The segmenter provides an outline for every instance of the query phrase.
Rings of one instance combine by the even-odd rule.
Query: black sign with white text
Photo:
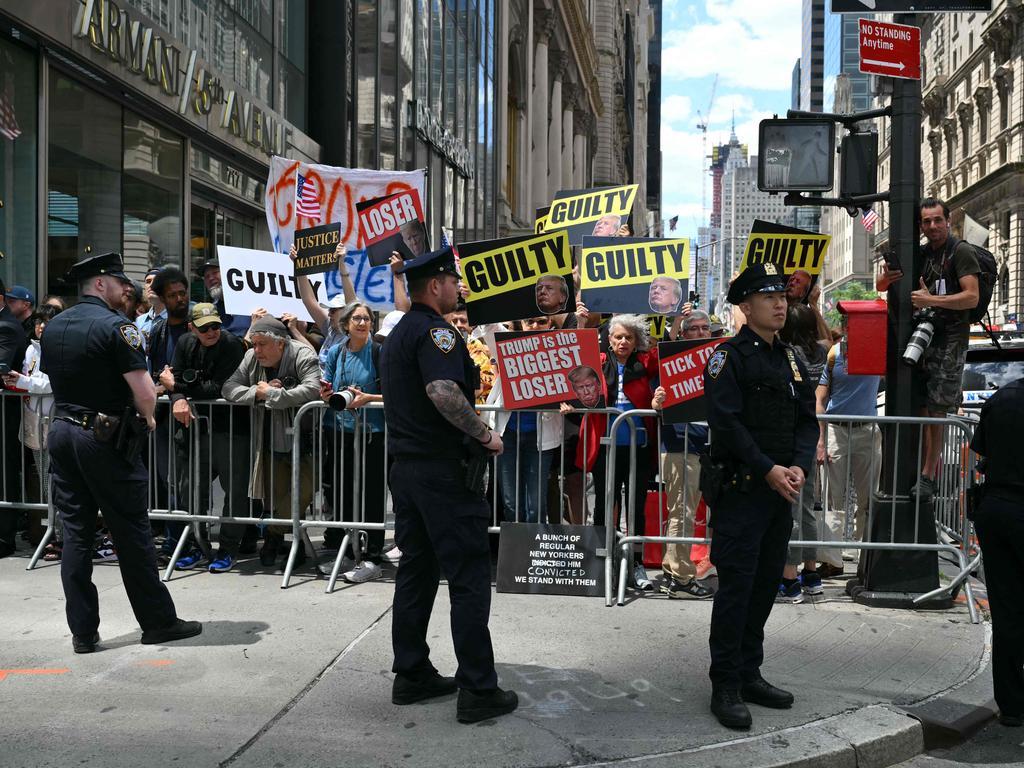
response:
[[[583,526],[536,524],[503,522],[501,528],[496,585],[497,592],[528,594],[546,594],[570,596],[602,596],[604,592],[604,558],[598,555],[598,549],[605,547],[605,528],[601,526]]]
[[[838,14],[855,13],[861,14],[894,12],[900,13],[983,12],[991,12],[993,4],[992,0],[831,0],[831,11]]]

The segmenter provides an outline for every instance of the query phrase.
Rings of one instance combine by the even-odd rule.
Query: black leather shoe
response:
[[[163,644],[192,637],[202,633],[202,623],[195,621],[186,621],[179,618],[172,624],[165,628],[142,631],[141,644]]]
[[[745,730],[751,728],[752,718],[737,689],[713,689],[711,704],[711,710],[721,724],[728,728]]]
[[[97,649],[97,645],[100,640],[98,633],[93,633],[92,637],[86,637],[75,635],[72,637],[74,653],[78,654],[94,653]]]
[[[1018,715],[1000,714],[999,719],[1000,724],[1006,727],[1020,727],[1024,726],[1024,717]]]
[[[395,678],[392,691],[392,703],[396,705],[406,705],[433,698],[455,693],[458,689],[457,683],[453,677],[443,677],[435,671],[433,675],[420,679],[415,679],[399,674]]]
[[[744,701],[775,709],[788,709],[794,704],[794,697],[791,693],[771,685],[762,678],[743,684],[740,692]]]
[[[264,542],[259,554],[261,565],[267,567],[273,566],[279,553],[280,545],[283,541],[278,535],[267,533],[264,538]]]
[[[457,721],[466,724],[473,723],[489,719],[513,712],[518,706],[518,695],[514,692],[497,688],[492,691],[482,692],[473,692],[462,688],[459,692],[457,708]]]

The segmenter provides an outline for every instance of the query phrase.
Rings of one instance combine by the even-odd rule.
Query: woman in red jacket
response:
[[[612,439],[615,448],[601,448],[599,438],[607,434],[613,418],[598,413],[585,417],[581,430],[587,432],[587,439],[580,438],[577,455],[577,466],[593,472],[596,497],[594,508],[594,525],[605,525],[605,491],[607,479],[607,451],[614,450],[616,454],[612,491],[617,508],[620,495],[630,493],[629,478],[634,465],[636,481],[633,499],[635,513],[635,531],[642,533],[645,529],[644,511],[649,483],[656,471],[657,424],[653,417],[636,418],[636,453],[635,466],[630,460],[631,429],[628,423],[623,422]],[[621,411],[650,408],[659,372],[656,350],[651,348],[647,318],[641,315],[614,315],[608,324],[608,352],[601,355],[602,368],[606,385],[605,403]],[[645,591],[654,589],[640,560],[637,556],[630,574],[632,585]],[[641,552],[642,545],[637,544],[634,551]],[[585,457],[582,450],[585,443],[587,448]],[[624,521],[627,507],[622,507]]]

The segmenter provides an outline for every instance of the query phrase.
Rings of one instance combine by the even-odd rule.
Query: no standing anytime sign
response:
[[[863,18],[858,21],[859,34],[860,64],[859,68],[862,73],[921,80],[920,28],[915,26],[894,24],[874,21],[870,19]]]

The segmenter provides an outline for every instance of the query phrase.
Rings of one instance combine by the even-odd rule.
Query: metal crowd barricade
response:
[[[50,500],[48,476],[48,456],[45,445],[50,419],[49,411],[53,397],[48,394],[30,394],[8,390],[0,390],[0,446],[3,458],[0,462],[0,515],[15,514],[21,511],[45,513],[45,530],[27,566],[27,571],[34,568],[55,533],[55,517]],[[36,449],[29,447],[29,435],[33,431],[40,448]],[[31,422],[33,429],[26,429]]]
[[[890,511],[889,541],[856,540],[850,535],[852,507],[847,481],[843,512],[844,518],[843,535],[837,539],[825,534],[823,524],[831,509],[827,480],[824,484],[822,510],[818,523],[819,537],[815,540],[791,540],[790,547],[898,551],[932,551],[951,554],[958,562],[959,574],[947,584],[914,599],[915,604],[952,594],[963,584],[972,623],[980,621],[969,578],[970,573],[977,568],[982,553],[972,548],[971,525],[965,514],[967,490],[975,483],[974,458],[968,447],[973,429],[971,421],[955,417],[939,418],[874,416],[852,420],[848,417],[821,415],[818,419],[834,428],[852,430],[855,425],[894,429],[896,445],[907,445],[906,433],[900,442],[900,430],[914,430],[917,434],[917,461],[919,465],[923,451],[922,426],[942,423],[945,432],[932,515],[938,538],[935,543],[917,541],[921,525],[922,503],[917,496],[913,507],[915,542],[895,541],[897,497],[890,492],[887,499],[876,505],[873,498],[867,502],[869,508],[864,531],[867,537],[872,530],[872,517]],[[630,486],[625,503],[627,534],[619,533],[614,518],[608,521],[606,536],[606,605],[624,605],[627,573],[632,545],[639,543],[682,544],[711,544],[708,537],[647,536],[634,532],[635,512],[633,487],[636,481],[636,417],[658,416],[656,411],[635,410],[619,414],[607,432],[614,436],[620,428],[627,427],[630,432]],[[612,488],[617,452],[610,440],[607,461],[606,510],[615,509]],[[846,474],[848,480],[852,473],[852,452],[848,452]],[[618,588],[616,593],[614,552],[618,554]],[[907,479],[894,476],[892,485],[897,486]],[[870,472],[874,473],[876,456],[872,455]]]

